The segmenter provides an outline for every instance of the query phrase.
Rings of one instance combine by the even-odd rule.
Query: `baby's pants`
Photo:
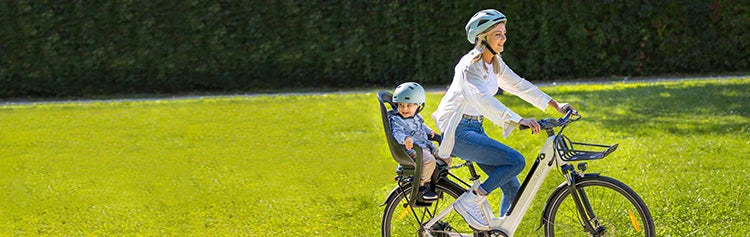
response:
[[[422,158],[423,160],[423,164],[422,173],[420,181],[420,186],[422,186],[426,183],[431,181],[431,177],[435,168],[436,164],[435,156],[432,154],[430,149],[428,148],[422,148],[423,154]]]

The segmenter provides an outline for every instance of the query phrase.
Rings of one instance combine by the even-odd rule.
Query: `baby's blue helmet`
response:
[[[420,106],[416,112],[419,113],[424,107],[426,101],[426,97],[424,88],[419,84],[415,82],[407,82],[399,85],[395,88],[392,99],[394,103],[402,102],[403,103],[410,103],[417,104]]]
[[[422,105],[424,104],[426,100],[425,91],[421,85],[415,82],[408,82],[400,84],[396,87],[393,94],[392,101],[395,103],[401,102],[406,103],[410,103]]]
[[[506,16],[500,12],[494,9],[486,9],[475,13],[466,25],[465,28],[467,36],[467,40],[473,44],[477,44],[476,39],[478,35],[485,31],[489,28],[498,23],[507,21]]]

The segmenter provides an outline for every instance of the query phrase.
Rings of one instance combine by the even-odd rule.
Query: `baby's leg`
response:
[[[450,166],[452,162],[452,157],[447,157],[449,158],[439,158],[444,162],[445,162],[446,165]]]
[[[420,181],[420,186],[422,186],[426,183],[431,181],[431,177],[433,172],[435,168],[435,158],[431,153],[429,148],[422,148],[423,150],[423,166],[422,173]]]

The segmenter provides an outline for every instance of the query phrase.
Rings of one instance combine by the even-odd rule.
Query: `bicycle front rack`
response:
[[[572,142],[567,136],[560,134],[562,135],[558,136],[555,142],[555,146],[556,150],[560,156],[564,161],[577,161],[588,160],[601,159],[607,156],[616,150],[619,144],[610,145],[612,146],[605,145],[584,143],[578,142]],[[603,148],[607,148],[602,151],[581,150],[575,148],[574,145],[586,149]]]

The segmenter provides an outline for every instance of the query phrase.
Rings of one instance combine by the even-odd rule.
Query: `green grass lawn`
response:
[[[395,162],[389,157],[374,91],[370,93],[288,96],[237,97],[140,102],[9,105],[0,108],[0,235],[212,235],[291,236],[378,236],[382,210],[380,205],[393,185]],[[589,170],[621,180],[639,193],[651,210],[658,236],[746,236],[750,228],[750,184],[750,78],[717,81],[699,80],[676,82],[554,86],[541,88],[559,101],[572,103],[585,117],[565,132],[573,140],[606,144],[619,143],[621,148],[604,160],[589,162]],[[544,140],[543,136],[516,131],[507,139],[502,139],[500,128],[489,123],[485,125],[490,135],[519,150],[527,159],[528,169]],[[544,231],[536,231],[543,202],[555,186],[564,181],[557,172],[551,172],[516,236],[542,236]],[[502,102],[523,116],[541,118],[556,115],[551,108],[544,113],[514,96],[499,96]],[[442,94],[430,92],[424,114],[427,118],[435,109]],[[489,200],[496,211],[500,195],[494,193]],[[427,119],[427,124],[434,128],[434,121]]]

